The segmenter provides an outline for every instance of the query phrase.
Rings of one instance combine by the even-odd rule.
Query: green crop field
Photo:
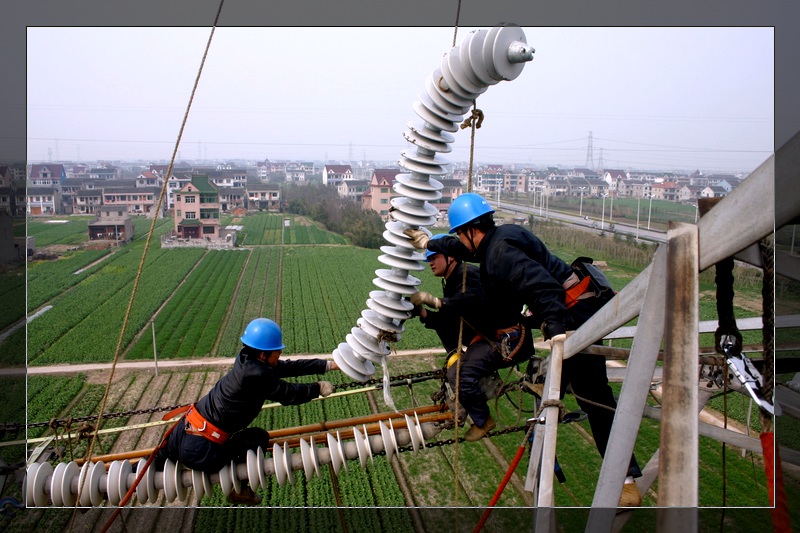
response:
[[[380,252],[346,245],[346,240],[298,217],[261,213],[230,221],[244,226],[239,247],[233,251],[190,249],[161,250],[157,237],[152,240],[120,348],[120,360],[232,357],[240,347],[239,337],[248,321],[260,315],[276,319],[284,329],[285,354],[331,354],[355,325],[374,285]],[[437,531],[443,528],[472,529],[491,498],[525,434],[514,430],[480,442],[438,445],[456,438],[456,430],[443,430],[420,452],[405,451],[390,461],[381,453],[363,469],[356,459],[336,476],[326,467],[312,480],[295,471],[296,484],[280,487],[274,478],[262,492],[262,506],[245,513],[229,508],[218,484],[192,516],[195,531],[357,531]],[[137,218],[136,239],[128,245],[104,251],[75,249],[66,251],[58,260],[32,262],[28,270],[28,310],[44,312],[0,343],[0,359],[11,365],[23,345],[29,366],[113,360],[150,223]],[[700,438],[700,507],[756,508],[768,505],[762,457]],[[111,386],[106,413],[193,402],[209,389],[225,368],[122,372]],[[106,385],[104,380],[84,373],[65,376],[31,376],[26,389],[11,379],[0,378],[0,385],[13,396],[27,398],[29,423],[96,414]],[[553,487],[557,508],[589,507],[601,464],[587,421],[559,425],[557,457],[568,481]],[[566,261],[583,254],[608,263],[604,270],[616,290],[621,290],[646,266],[654,250],[607,238],[598,245],[567,234],[561,227],[537,228],[548,245]],[[333,398],[300,406],[265,409],[253,424],[267,430],[391,411],[380,391]],[[518,531],[521,517],[511,510],[531,507],[531,494],[521,489],[527,465],[527,453],[498,502],[498,511],[487,524],[487,531]],[[533,412],[532,396],[516,392],[490,403],[500,430],[520,428]],[[163,430],[157,427],[100,438],[99,454],[154,446]],[[391,389],[391,400],[399,410],[429,404],[440,383],[432,380]],[[386,370],[393,376],[436,370],[443,364],[442,355],[389,356]],[[67,509],[63,514],[29,512],[24,519],[12,521],[8,531],[68,530],[70,519]],[[756,410],[739,394],[713,401],[714,409],[727,409],[732,422],[749,425],[754,435],[761,431]],[[760,315],[760,280],[743,276],[737,280],[736,317]],[[72,220],[67,224],[35,226],[37,237],[71,245],[81,244],[86,221]],[[394,350],[440,349],[436,335],[410,319]],[[643,465],[659,448],[659,423],[644,418],[634,450]],[[700,320],[716,319],[713,277],[701,278]],[[769,519],[756,523],[735,519],[733,508],[726,519],[726,531],[769,531]],[[0,279],[0,295],[12,297],[21,290],[20,278],[11,273]],[[160,419],[159,413],[110,419],[103,427],[114,427]],[[439,293],[439,281],[427,270],[411,273],[421,279],[421,289]],[[560,526],[583,529],[586,514],[558,514]],[[283,508],[347,508],[350,513],[285,513]],[[465,508],[456,518],[447,512],[414,514],[407,507],[434,509]],[[11,421],[21,417],[11,403],[0,406],[0,416]],[[13,462],[21,451],[19,446],[0,448],[4,461]],[[352,382],[343,372],[325,376],[341,385]],[[745,344],[761,342],[760,332],[745,332]],[[788,483],[790,501],[800,501],[797,483]],[[30,430],[30,437],[53,434],[46,425]],[[85,451],[86,441],[64,452],[78,457]],[[655,506],[655,491],[645,494],[644,507]],[[578,409],[570,394],[564,399],[567,410]],[[170,220],[158,221],[157,232],[168,231]],[[504,380],[519,379],[515,371],[502,371]],[[701,346],[713,345],[713,334],[701,337]],[[716,523],[705,522],[701,531],[716,531]],[[357,513],[357,508],[381,508],[381,512]],[[613,346],[631,346],[624,339]]]

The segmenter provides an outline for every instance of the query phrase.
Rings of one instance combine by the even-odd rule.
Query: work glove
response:
[[[327,381],[319,381],[320,391],[320,396],[324,397],[328,396],[334,392],[334,387],[332,383]]]
[[[554,338],[560,335],[565,335],[566,331],[564,324],[557,322],[543,322],[540,329],[541,329],[544,339],[545,340],[562,340]]]
[[[430,238],[430,233],[422,229],[404,229],[404,234],[408,236],[411,240],[411,244],[416,248],[421,250],[425,249]]]
[[[419,291],[414,293],[410,297],[410,301],[415,305],[421,305],[423,304],[435,309],[441,308],[441,300],[429,292]]]

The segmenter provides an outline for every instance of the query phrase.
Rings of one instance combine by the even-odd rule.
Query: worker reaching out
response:
[[[461,259],[480,263],[480,279],[486,298],[486,316],[493,321],[498,338],[518,327],[519,334],[532,328],[540,329],[545,339],[562,338],[566,331],[576,329],[593,315],[606,302],[599,302],[589,290],[573,290],[588,285],[570,265],[550,252],[541,240],[523,227],[513,224],[496,226],[493,217],[494,211],[485,199],[474,193],[466,193],[456,198],[449,207],[450,234],[455,233],[458,238],[432,239],[422,230],[405,230],[415,247]],[[608,382],[604,356],[579,353],[563,361],[561,392],[569,384],[582,410],[586,412],[598,451],[604,456],[614,418],[615,400]],[[633,479],[642,475],[635,459],[632,455],[619,506],[640,506],[641,495]],[[574,299],[567,308],[567,295]],[[524,308],[527,315],[520,314]]]
[[[434,275],[442,279],[443,297],[439,298],[428,292],[418,292],[410,295],[410,301],[418,306],[423,304],[437,311],[430,311],[423,307],[419,310],[420,321],[426,328],[435,330],[448,354],[448,360],[445,366],[445,374],[452,391],[458,387],[458,400],[472,420],[472,425],[464,437],[467,442],[477,441],[497,425],[491,415],[486,396],[479,383],[483,378],[491,375],[499,369],[512,363],[503,357],[502,351],[495,339],[494,331],[485,311],[484,293],[481,286],[479,268],[446,254],[429,250],[425,254]],[[461,368],[455,363],[459,340],[463,350],[459,355]],[[528,342],[526,355],[533,355],[532,343]],[[433,236],[432,241],[448,237],[441,234]],[[459,408],[451,408],[460,420]]]
[[[166,444],[158,450],[154,464],[160,471],[167,459],[210,474],[217,472],[232,461],[239,463],[246,461],[247,450],[254,450],[260,447],[266,451],[269,447],[269,433],[262,428],[248,427],[260,412],[266,400],[288,405],[298,405],[332,393],[335,387],[328,381],[309,383],[289,383],[284,378],[326,373],[330,370],[339,370],[335,362],[322,359],[279,360],[284,347],[281,328],[273,320],[258,317],[248,324],[241,338],[243,346],[235,359],[233,367],[219,380],[209,392],[190,407],[169,435]],[[249,487],[243,485],[240,494],[233,493],[228,497],[231,503],[258,504],[261,498]]]

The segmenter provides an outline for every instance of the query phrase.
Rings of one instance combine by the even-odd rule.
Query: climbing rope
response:
[[[174,164],[191,107],[221,12],[225,0],[221,0],[218,8],[190,96],[182,121],[167,171],[164,177],[158,200],[154,210],[151,224],[134,281],[131,293],[116,346],[113,360],[106,387],[101,402],[95,427],[99,430],[111,387],[117,362],[121,353],[122,345],[140,280],[158,218],[168,186],[168,182],[173,170]],[[85,458],[91,457],[100,432],[95,431],[87,447]],[[81,480],[77,495],[82,493],[86,480],[86,475]],[[109,527],[119,513],[115,512],[109,520],[103,532]],[[126,498],[120,505],[120,509],[127,502]],[[74,513],[72,523],[74,523]]]

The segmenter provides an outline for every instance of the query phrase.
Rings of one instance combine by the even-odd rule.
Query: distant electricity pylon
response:
[[[593,149],[593,136],[591,130],[589,133],[588,140],[587,153],[586,158],[585,167],[591,170],[594,170]]]

